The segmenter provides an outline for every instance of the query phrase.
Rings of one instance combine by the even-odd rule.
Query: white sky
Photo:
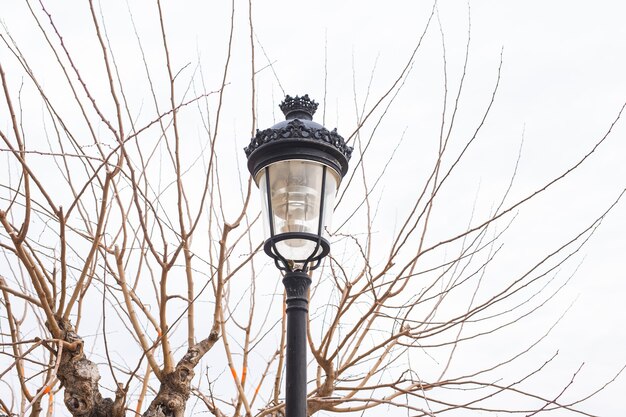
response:
[[[527,194],[574,163],[605,134],[626,99],[626,4],[619,1],[470,1],[471,13],[465,1],[441,1],[405,84],[375,138],[375,151],[367,166],[376,173],[405,132],[399,155],[387,173],[384,191],[377,190],[379,211],[376,229],[380,233],[393,228],[409,198],[433,160],[442,109],[443,85],[441,27],[445,40],[450,106],[459,84],[471,14],[471,40],[468,69],[452,146],[469,138],[491,96],[502,49],[503,62],[499,92],[478,143],[459,170],[463,173],[451,181],[436,210],[432,241],[467,224],[475,198],[478,218],[492,208],[508,184],[522,136],[524,141],[517,181],[508,202]],[[348,137],[355,125],[353,82],[361,109],[372,70],[376,66],[367,107],[391,85],[409,58],[427,22],[432,1],[288,1],[266,0],[253,3],[257,70],[267,65],[262,46],[287,95],[308,94],[321,103],[324,97],[325,42],[327,51],[327,107],[319,110],[315,120],[320,122],[325,109],[325,125]],[[577,393],[589,392],[605,382],[626,363],[626,207],[624,202],[617,206],[564,274],[583,261],[574,278],[531,322],[521,324],[507,336],[488,339],[459,356],[459,367],[514,348],[545,329],[576,299],[569,312],[544,343],[536,358],[545,358],[559,349],[559,363],[550,366],[543,381],[536,382],[550,392],[558,391],[583,361]],[[523,209],[505,239],[506,248],[495,275],[518,271],[542,253],[571,236],[598,216],[626,185],[626,120],[619,122],[610,137],[593,158],[565,182]],[[230,1],[203,2],[181,1],[165,4],[167,29],[175,69],[200,60],[208,91],[217,89],[222,73],[230,15]],[[236,26],[225,116],[221,134],[236,141],[236,152],[227,148],[243,167],[245,160],[242,149],[250,137],[249,49],[247,2],[236,1]],[[70,48],[80,51],[76,61],[99,95],[106,96],[108,87],[98,81],[102,75],[89,18],[83,2],[47,2]],[[128,85],[136,104],[143,101],[142,74],[124,2],[106,2],[101,5],[113,47]],[[1,5],[0,16],[14,37],[32,55],[47,53],[22,5],[7,0]],[[281,119],[277,106],[283,94],[270,68],[264,68],[258,77],[258,128],[266,128]],[[155,32],[156,12],[152,2],[128,1],[150,57],[159,65],[161,43]],[[626,389],[626,375],[582,407],[603,416],[626,416],[623,394]],[[40,71],[45,85],[54,90],[54,74]],[[342,223],[347,212],[340,210],[334,224]],[[12,59],[3,48],[0,55],[3,64]],[[198,126],[187,127],[195,136]],[[193,69],[182,72],[186,80]]]

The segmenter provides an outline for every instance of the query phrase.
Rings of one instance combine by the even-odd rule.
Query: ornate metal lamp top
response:
[[[353,148],[347,145],[343,137],[337,133],[336,128],[331,131],[312,120],[313,115],[317,109],[318,104],[307,95],[300,96],[287,96],[279,106],[287,120],[278,123],[269,129],[258,130],[248,146],[244,148],[248,161],[248,168],[253,176],[263,167],[270,163],[288,159],[307,159],[316,160],[332,167],[343,176],[347,172],[348,164]]]
[[[298,96],[294,97],[287,95],[284,100],[279,106],[288,121],[289,120],[298,118],[300,119],[311,120],[318,107],[318,103],[309,98],[308,94],[301,97]]]

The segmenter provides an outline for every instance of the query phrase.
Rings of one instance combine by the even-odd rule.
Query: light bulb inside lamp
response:
[[[319,213],[319,199],[317,189],[304,185],[286,185],[284,183],[272,188],[272,206],[275,216],[281,220],[278,225],[278,233],[299,232],[303,232],[317,234],[316,230]],[[301,247],[306,244],[306,240],[302,239],[288,239],[284,243],[291,247]],[[291,183],[298,179],[291,176]]]

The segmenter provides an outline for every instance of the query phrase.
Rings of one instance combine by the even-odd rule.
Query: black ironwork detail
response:
[[[308,94],[303,95],[305,96],[299,97],[300,96],[292,97],[287,95],[283,101],[279,106],[281,110],[287,119],[295,118],[296,115],[304,116],[306,119],[306,115],[302,115],[301,113],[305,113],[309,115],[308,120],[312,120],[312,117],[316,111],[318,107],[318,103],[313,100],[309,98]]]
[[[311,281],[306,272],[300,271],[290,271],[285,274],[283,281],[286,291],[288,303],[293,300],[302,300],[308,302],[307,296]],[[306,305],[304,305],[305,309]]]
[[[253,151],[268,143],[292,138],[307,139],[313,141],[320,141],[332,146],[339,151],[349,160],[352,154],[353,148],[347,145],[343,137],[337,133],[336,128],[330,131],[323,127],[319,128],[306,124],[298,119],[293,119],[283,127],[278,129],[270,128],[262,131],[257,130],[256,136],[252,138],[251,142],[244,150],[248,158]]]

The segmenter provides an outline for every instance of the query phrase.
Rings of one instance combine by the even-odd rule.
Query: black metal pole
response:
[[[290,271],[285,274],[283,281],[287,295],[286,303],[287,323],[286,348],[286,384],[285,413],[286,417],[307,417],[307,405],[306,401],[307,393],[306,385],[307,381],[307,349],[306,334],[308,303],[308,290],[312,281],[306,273],[301,271]]]

